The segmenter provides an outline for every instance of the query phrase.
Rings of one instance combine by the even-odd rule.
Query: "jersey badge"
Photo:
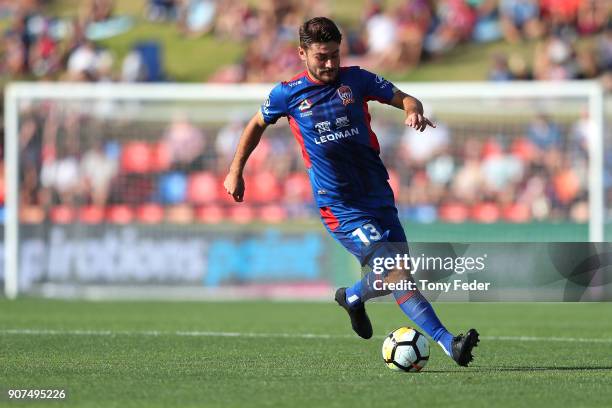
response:
[[[345,85],[343,85],[338,88],[338,94],[342,101],[343,105],[347,105],[354,102],[353,95],[352,91],[350,87]]]

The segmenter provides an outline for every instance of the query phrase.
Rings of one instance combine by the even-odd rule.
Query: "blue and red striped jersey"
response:
[[[282,116],[287,117],[291,130],[301,149],[317,205],[322,207],[341,202],[352,202],[372,206],[394,205],[393,193],[388,182],[388,173],[381,159],[378,140],[370,125],[370,118],[367,102],[373,100],[388,104],[393,97],[394,87],[390,82],[379,76],[358,67],[342,67],[335,83],[325,84],[310,77],[306,70],[288,81],[280,83],[272,89],[269,97],[260,108],[266,124],[273,124]]]

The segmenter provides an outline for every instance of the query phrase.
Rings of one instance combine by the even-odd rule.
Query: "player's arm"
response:
[[[232,195],[236,202],[242,202],[244,198],[245,185],[243,177],[243,170],[250,155],[258,144],[264,131],[267,126],[260,110],[251,119],[244,129],[239,141],[235,155],[233,159],[228,173],[224,181],[224,187],[228,194]]]
[[[418,131],[423,132],[427,126],[436,127],[428,118],[424,116],[423,105],[419,100],[407,94],[396,88],[389,104],[404,111],[406,115],[405,124],[408,126],[413,128]]]

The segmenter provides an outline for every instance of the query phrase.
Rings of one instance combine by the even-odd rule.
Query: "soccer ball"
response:
[[[428,341],[423,334],[409,327],[401,327],[388,334],[383,343],[382,352],[383,360],[390,369],[398,371],[417,372],[423,369],[427,363],[430,355],[430,350]]]

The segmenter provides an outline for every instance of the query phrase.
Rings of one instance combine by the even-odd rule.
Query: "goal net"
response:
[[[7,296],[27,293],[48,296],[101,298],[116,297],[209,298],[326,298],[333,287],[356,278],[355,261],[327,236],[320,224],[298,147],[285,120],[268,129],[246,168],[246,203],[234,204],[221,185],[243,127],[267,96],[272,85],[187,85],[65,84],[20,83],[8,85],[5,95],[5,121],[3,277]],[[404,127],[402,112],[371,101],[372,122],[396,197],[399,214],[411,242],[506,242],[609,241],[612,191],[610,180],[611,133],[604,123],[606,109],[603,92],[597,82],[527,83],[397,84],[400,88],[424,101],[426,112],[438,126],[419,135]]]

